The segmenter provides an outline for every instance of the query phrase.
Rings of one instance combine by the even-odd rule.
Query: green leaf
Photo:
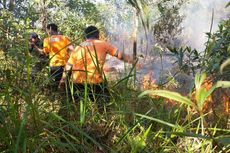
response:
[[[223,63],[221,64],[220,69],[221,74],[223,74],[223,71],[226,66],[230,65],[230,58],[228,59]],[[229,44],[229,46],[230,46],[230,45]],[[230,50],[230,47],[229,48]]]
[[[225,7],[226,7],[226,8],[230,6],[230,2],[229,1]]]
[[[143,136],[142,135],[142,140],[143,142],[146,138],[152,126],[152,123],[145,132]]]
[[[188,137],[199,138],[207,140],[211,140],[211,138],[210,137],[195,133],[191,132],[166,132],[164,133],[176,135],[182,137],[183,136],[184,137]]]
[[[26,108],[26,112],[24,114],[23,112],[23,117],[21,123],[20,124],[20,128],[18,133],[17,134],[16,144],[14,150],[15,153],[19,152],[20,146],[20,142],[25,140],[26,138],[23,133],[25,131],[25,127],[27,122],[27,117],[28,113],[27,115],[28,108]]]
[[[195,78],[195,83],[196,89],[199,89],[204,81],[206,77],[206,73],[201,73],[203,74],[196,73]]]
[[[200,78],[198,73],[196,73],[195,76],[194,80],[195,82],[196,89],[199,88],[199,80]]]
[[[81,126],[84,122],[85,118],[84,106],[85,108],[83,100],[80,100],[80,120]]]
[[[170,127],[172,127],[180,130],[183,128],[181,126],[172,124],[172,123],[167,122],[159,119],[148,116],[141,114],[135,113],[136,116],[139,116],[153,121],[166,125]]]
[[[204,81],[206,77],[206,73],[202,73],[201,75],[200,82],[200,87]]]
[[[202,90],[199,90],[198,96],[199,94],[197,101],[198,106],[199,110],[202,110],[203,109],[203,105],[205,101],[206,97],[207,98],[206,94],[207,96],[207,93],[205,89],[200,89]]]
[[[141,97],[147,94],[155,95],[163,97],[174,100],[183,104],[185,104],[190,105],[188,106],[194,105],[191,100],[190,100],[186,97],[185,97],[178,93],[165,90],[147,90],[143,92],[137,97]]]
[[[213,91],[217,88],[215,84],[212,88],[205,93],[205,98],[204,96],[205,100],[209,95],[211,95]]]
[[[227,52],[230,52],[230,43],[227,49]]]
[[[220,87],[223,88],[230,88],[230,81],[218,81],[216,84],[216,88]]]
[[[224,137],[221,137],[215,138],[216,141],[220,143],[225,145],[229,145],[230,143],[230,136],[226,137],[228,136]]]
[[[62,117],[55,113],[52,113],[53,116],[59,120],[65,122],[66,120],[62,118]]]
[[[201,110],[203,107],[203,105],[208,96],[210,96],[215,89],[220,87],[223,88],[229,88],[230,86],[230,81],[218,81],[210,90],[206,91],[204,90],[206,89],[200,89],[197,101],[199,109]]]

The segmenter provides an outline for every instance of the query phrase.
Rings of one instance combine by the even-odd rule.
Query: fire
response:
[[[228,114],[230,113],[230,90],[228,89],[226,89],[218,88],[212,95],[214,106],[213,104],[214,108],[213,109],[219,105],[223,108],[222,111]]]
[[[230,105],[229,107],[230,103],[230,97],[229,97],[226,95],[224,95],[223,98],[224,104],[225,112],[230,113]]]
[[[150,72],[144,75],[141,81],[141,86],[142,90],[150,90],[148,89],[154,90],[159,89],[159,87],[156,81],[157,80],[151,79],[154,77],[152,77],[154,73],[155,72],[151,71]],[[169,104],[171,105],[169,106],[174,105],[177,103],[173,100],[169,99],[165,99],[165,103]],[[161,98],[158,96],[154,95],[154,96],[150,94],[149,96],[153,98]]]
[[[206,98],[204,103],[203,110],[206,111],[212,110],[217,108],[217,107],[219,108],[226,113],[230,113],[230,89],[226,89],[218,88],[219,89],[215,89],[215,91],[210,95]],[[145,74],[142,78],[141,82],[141,86],[142,90],[150,90],[148,89],[154,90],[159,88],[158,84],[157,84],[156,80],[152,79],[153,78],[152,75],[154,74],[151,70],[149,73]],[[206,78],[206,79],[203,83],[201,88],[205,89],[207,91],[211,89],[215,84],[215,82],[209,77],[210,78]],[[174,105],[177,103],[173,100],[169,99],[165,99],[165,103],[172,105]],[[193,91],[192,96],[192,101],[196,102],[195,101],[195,97],[196,91]],[[158,98],[160,97],[156,96],[148,95],[154,98]]]
[[[202,85],[202,88],[206,89],[206,91],[207,91],[211,89],[213,85],[213,83],[212,79],[208,78],[207,78]],[[210,109],[210,105],[213,103],[213,99],[211,95],[209,95],[206,99],[204,105],[204,109],[206,110]]]
[[[143,87],[140,87],[144,90],[153,89],[153,90],[158,88],[158,86],[156,82],[157,81],[152,79],[153,71],[150,71],[150,72],[144,75],[141,81],[141,86]]]
[[[222,107],[221,110],[227,113],[229,113],[230,111],[230,93],[229,89],[227,89],[217,88],[211,95],[206,98],[204,105],[204,110],[216,109],[214,108],[218,107]],[[207,78],[202,85],[202,88],[209,90],[213,87],[214,83],[212,79],[211,78]],[[193,98],[194,96],[196,91],[193,92]]]

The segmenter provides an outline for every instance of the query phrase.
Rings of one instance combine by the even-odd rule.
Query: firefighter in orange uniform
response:
[[[74,51],[74,48],[72,44],[71,43],[70,39],[66,36],[58,34],[58,28],[56,24],[55,24],[52,23],[47,25],[46,30],[48,37],[44,39],[43,46],[43,51],[47,54],[49,55],[49,61],[50,71],[50,75],[54,83],[54,86],[57,87],[59,82],[61,79],[64,68],[65,65],[69,58],[70,54],[70,52]]]
[[[75,50],[71,55],[66,65],[65,70],[66,74],[64,72],[61,80],[59,86],[60,88],[64,83],[67,75],[71,70],[71,78],[70,78],[73,83],[74,94],[75,98],[84,98],[84,92],[87,85],[87,90],[89,97],[92,101],[96,101],[99,103],[104,100],[109,101],[109,93],[106,82],[104,79],[103,67],[106,59],[106,55],[108,54],[126,62],[133,63],[134,61],[132,57],[123,53],[109,43],[105,41],[99,39],[99,30],[94,26],[89,26],[84,30],[85,36],[85,41],[75,48]],[[100,98],[104,98],[103,100]]]

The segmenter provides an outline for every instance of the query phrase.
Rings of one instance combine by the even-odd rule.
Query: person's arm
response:
[[[36,51],[40,54],[45,54],[44,50],[40,48],[34,44],[34,47]]]
[[[73,69],[72,68],[73,65],[67,62],[67,63],[64,69],[64,72],[63,72],[61,80],[60,80],[58,88],[60,88],[64,85],[66,77],[71,73],[69,72]]]
[[[109,54],[113,56],[118,58],[119,59],[131,64],[135,65],[135,67],[139,69],[141,66],[141,65],[137,63],[138,59],[133,59],[133,56],[132,56],[128,54],[123,53],[125,52],[120,51],[115,47],[110,44],[111,43],[106,43],[106,47],[108,51]]]
[[[126,54],[122,52],[120,52],[116,51],[118,52],[116,57],[119,59],[134,65],[136,67],[134,68],[140,69],[141,67],[140,63],[138,63],[138,58],[134,59],[133,60],[133,56]]]
[[[65,82],[66,77],[69,75],[72,70],[72,68],[74,64],[76,61],[76,57],[75,53],[76,53],[75,49],[73,50],[74,52],[72,52],[69,59],[68,60],[68,61],[65,66],[63,74],[59,84],[59,88],[61,88]]]
[[[128,63],[133,64],[135,63],[135,60],[133,60],[133,57],[129,55],[119,51],[118,49],[116,53],[114,56],[121,60],[122,60]]]
[[[65,36],[64,35],[64,39],[67,46],[67,50],[69,54],[70,56],[71,54],[75,49],[69,37]]]
[[[124,52],[117,50],[119,49],[115,47],[109,43],[105,43],[108,53],[112,56],[116,57],[121,60],[122,60],[131,64],[134,64],[136,62],[131,55],[125,54]]]
[[[33,51],[34,47],[34,43],[30,41],[29,42],[29,52],[31,53]]]
[[[75,50],[73,45],[72,44],[68,46],[68,51],[70,55],[74,50]]]

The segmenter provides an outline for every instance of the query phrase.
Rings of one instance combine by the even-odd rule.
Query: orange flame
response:
[[[207,111],[207,110],[214,109],[217,105],[222,107],[224,108],[221,108],[224,112],[229,113],[230,111],[230,91],[229,93],[228,89],[225,89],[217,88],[211,95],[206,98],[203,109]],[[159,87],[156,82],[157,81],[152,79],[153,72],[151,71],[142,77],[141,86],[142,90],[154,89],[158,89]],[[202,85],[202,88],[206,89],[206,91],[210,90],[213,86],[214,84],[213,79],[210,78],[206,78],[206,79]],[[165,101],[166,103],[171,105],[175,105],[176,103],[175,101],[170,99],[166,99]],[[195,96],[196,92],[195,90],[192,94],[192,101],[195,101]],[[155,96],[149,95],[151,97],[155,98],[159,98],[159,96]]]
[[[206,91],[210,90],[212,88],[213,84],[213,83],[212,79],[208,78],[203,82],[202,87],[206,89]],[[204,105],[204,109],[206,110],[210,109],[210,105],[213,103],[213,99],[211,95],[209,95],[206,99]]]
[[[142,89],[146,90],[151,89],[157,89],[158,87],[157,83],[155,82],[157,81],[152,79],[153,72],[151,70],[150,72],[143,76],[142,80],[141,83],[142,81],[141,87],[142,85]]]
[[[229,89],[225,89],[219,88],[217,89],[209,96],[207,98],[204,105],[204,109],[207,110],[211,109],[212,108],[213,110],[216,105],[220,106],[221,105],[223,107],[222,110],[227,113],[229,113],[230,111],[230,96],[229,94],[230,92],[226,91]],[[206,90],[210,90],[213,87],[214,83],[211,78],[207,78],[202,85],[202,87],[206,89]]]
[[[158,89],[159,87],[156,81],[157,80],[152,79],[153,77],[151,76],[155,73],[152,71],[150,71],[150,72],[144,75],[141,82],[142,83],[141,86],[142,90],[154,89]],[[177,103],[173,100],[169,99],[165,99],[165,103],[169,104],[171,107],[171,105],[175,105]],[[150,94],[149,96],[153,98],[158,98],[156,99],[160,98],[160,96],[152,95]]]
[[[225,110],[225,112],[229,113],[230,111],[230,105],[229,107],[230,103],[230,97],[229,97],[226,95],[224,95],[223,98]]]

